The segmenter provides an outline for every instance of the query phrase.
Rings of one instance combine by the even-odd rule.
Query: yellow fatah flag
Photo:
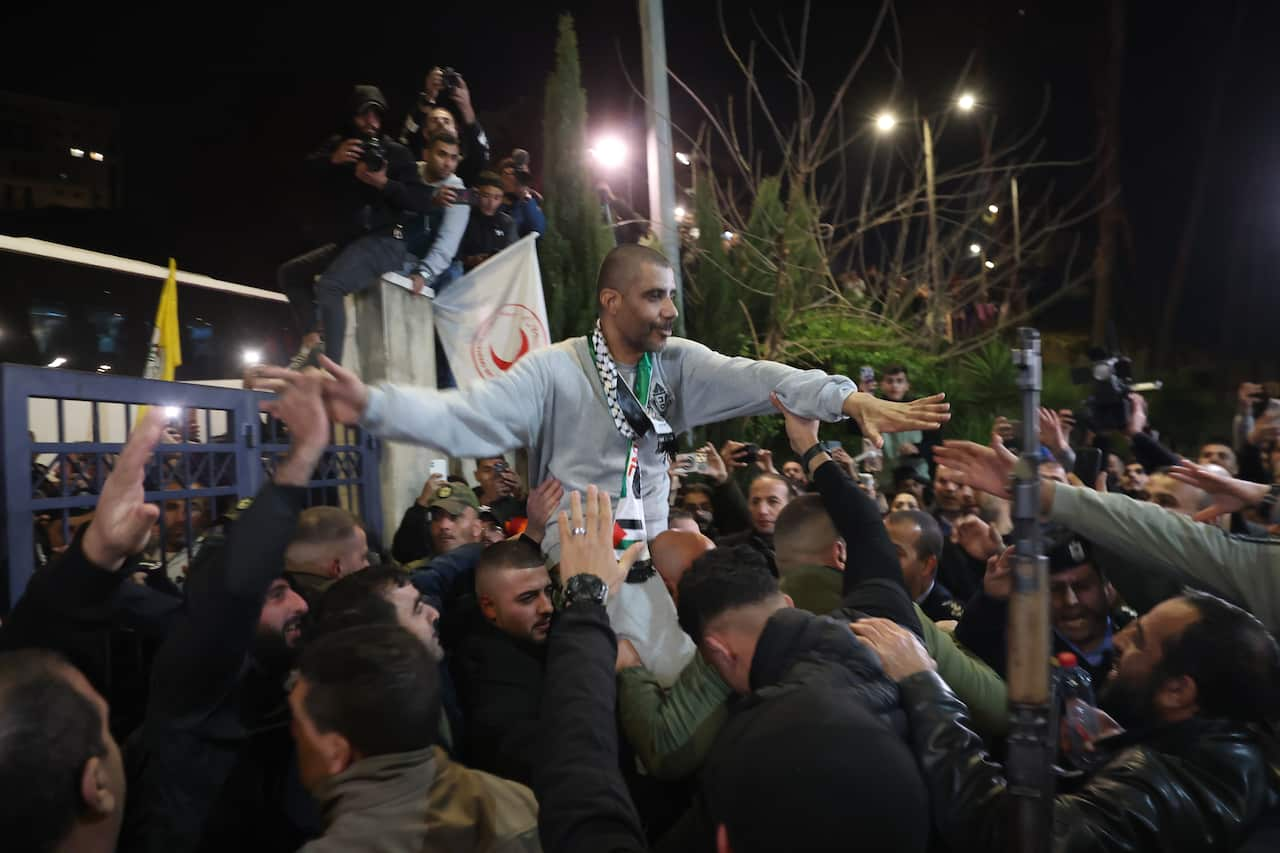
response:
[[[169,273],[161,294],[144,374],[145,378],[173,381],[176,369],[182,362],[177,296],[176,261],[170,257],[169,264]]]

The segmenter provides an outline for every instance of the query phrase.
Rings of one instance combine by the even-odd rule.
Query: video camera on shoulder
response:
[[[1125,356],[1112,355],[1099,348],[1091,348],[1088,355],[1093,362],[1090,368],[1072,368],[1071,373],[1072,381],[1077,384],[1092,384],[1092,393],[1083,403],[1076,417],[1082,425],[1096,432],[1123,430],[1132,417],[1132,403],[1128,395],[1162,389],[1162,381],[1134,382],[1131,359]]]

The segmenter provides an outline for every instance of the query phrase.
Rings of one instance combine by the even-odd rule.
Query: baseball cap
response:
[[[480,511],[480,504],[474,492],[468,487],[446,483],[438,488],[432,497],[428,505],[429,511],[439,508],[455,516],[462,514],[467,507]]]

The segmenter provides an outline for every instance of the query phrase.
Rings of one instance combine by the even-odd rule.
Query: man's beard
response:
[[[1156,719],[1154,708],[1154,678],[1140,683],[1136,683],[1118,678],[1111,678],[1105,682],[1097,694],[1099,707],[1126,729],[1150,727]]]
[[[301,620],[301,616],[286,622],[283,631],[268,630],[260,626],[256,630],[252,656],[262,668],[269,672],[287,672],[293,665],[297,655],[296,649],[290,646],[285,638],[285,631],[292,627],[296,627]]]

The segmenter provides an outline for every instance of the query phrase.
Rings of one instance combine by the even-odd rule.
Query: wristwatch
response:
[[[821,453],[828,453],[828,451],[822,442],[818,442],[802,454],[801,463],[802,467],[807,475],[810,470],[811,463],[815,457]]]
[[[563,601],[565,609],[571,608],[576,602],[590,600],[604,606],[607,600],[609,589],[607,584],[600,577],[590,574],[584,573],[573,576],[565,585]]]

